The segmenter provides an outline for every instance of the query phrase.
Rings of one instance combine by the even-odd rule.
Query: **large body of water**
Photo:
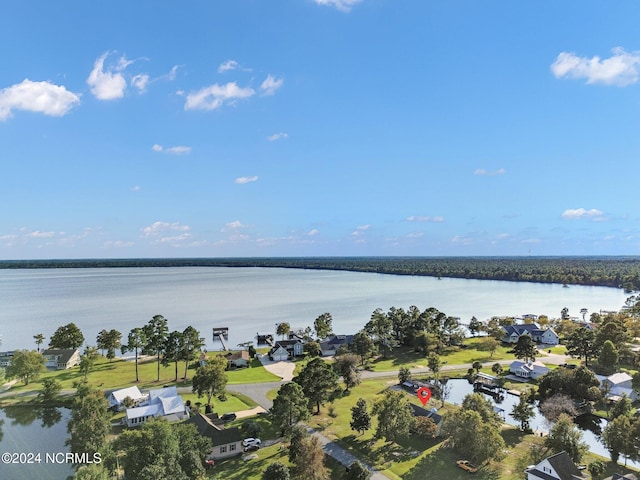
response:
[[[621,289],[584,286],[565,288],[557,284],[545,284],[390,275],[351,272],[266,268],[172,267],[168,268],[124,268],[0,270],[0,332],[3,350],[35,348],[33,336],[41,332],[48,339],[58,326],[73,322],[83,331],[87,344],[94,345],[99,330],[115,328],[123,333],[123,341],[132,328],[145,325],[156,313],[168,318],[170,330],[182,330],[189,324],[199,329],[209,349],[220,348],[212,340],[212,327],[229,327],[229,342],[231,346],[254,339],[255,334],[274,332],[276,323],[287,322],[293,327],[312,326],[315,319],[324,312],[332,313],[335,333],[354,333],[362,328],[377,307],[386,311],[392,306],[407,308],[414,304],[422,310],[432,306],[449,315],[460,317],[464,324],[473,316],[483,320],[495,315],[545,314],[552,318],[559,317],[562,308],[567,307],[571,315],[578,316],[581,308],[587,308],[589,313],[604,310],[620,310],[627,296]]]

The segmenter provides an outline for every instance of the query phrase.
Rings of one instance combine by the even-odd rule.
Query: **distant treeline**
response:
[[[489,280],[520,281],[613,287],[633,291],[640,290],[640,257],[611,257],[317,257],[257,258],[188,258],[156,259],[100,259],[0,261],[0,268],[103,268],[126,267],[181,267],[190,266],[291,268],[352,271],[391,274]]]

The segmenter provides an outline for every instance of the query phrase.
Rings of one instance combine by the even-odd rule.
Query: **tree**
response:
[[[314,323],[314,329],[316,333],[316,337],[319,339],[323,339],[333,333],[332,324],[332,318],[331,314],[327,312],[317,317]]]
[[[535,357],[537,353],[537,349],[535,344],[533,340],[530,335],[520,335],[516,344],[513,350],[514,354],[518,359],[522,359],[526,362],[535,361]]]
[[[283,384],[279,389],[271,410],[272,423],[283,433],[287,433],[293,425],[309,418],[308,401],[301,386],[294,382]]]
[[[595,337],[595,333],[590,329],[585,327],[581,327],[565,337],[565,343],[568,354],[575,357],[584,358],[585,362],[585,366],[588,366],[589,359],[596,355],[598,351],[596,346]]]
[[[11,363],[6,370],[7,377],[16,377],[21,379],[25,385],[28,385],[30,381],[38,379],[41,373],[47,372],[44,365],[45,361],[43,355],[34,351],[22,350],[18,350],[14,352]]]
[[[491,422],[485,422],[478,411],[462,408],[444,416],[441,428],[441,434],[446,440],[446,445],[463,454],[473,462],[482,463],[491,459],[499,459],[504,455],[505,443],[498,428]]]
[[[359,398],[355,406],[351,408],[351,419],[350,425],[351,429],[356,431],[362,434],[367,430],[371,428],[371,417],[367,410],[367,404],[365,398]]]
[[[343,379],[347,391],[356,386],[360,383],[360,377],[357,371],[358,357],[353,354],[346,354],[335,357],[334,367],[336,371]]]
[[[569,416],[571,418],[575,418],[578,414],[574,401],[567,395],[559,393],[552,396],[540,403],[539,410],[548,422],[556,422],[562,414]]]
[[[318,437],[311,437],[302,441],[300,451],[296,457],[292,471],[294,478],[302,478],[310,480],[329,480],[329,472],[324,463],[324,453]]]
[[[406,395],[400,391],[389,391],[384,397],[375,403],[372,412],[378,419],[378,424],[374,438],[378,439],[383,438],[388,441],[394,442],[399,438],[407,436],[414,422],[414,417],[412,409]]]
[[[217,396],[224,394],[228,379],[226,374],[227,360],[223,357],[217,355],[207,361],[205,365],[198,368],[196,373],[192,381],[192,391],[198,394],[198,398],[206,395],[207,399],[207,405],[211,405],[211,399],[214,395]]]
[[[99,464],[91,464],[87,465],[84,465],[79,468],[73,477],[73,480],[109,480],[111,477],[107,469],[103,465]]]
[[[372,356],[375,351],[375,345],[370,336],[364,331],[360,331],[355,334],[351,346],[352,351],[360,357],[360,362],[363,366],[367,360]]]
[[[437,426],[433,419],[429,417],[420,416],[415,418],[414,422],[413,431],[416,435],[426,439],[430,439],[435,438],[437,430]]]
[[[280,335],[284,339],[290,332],[290,327],[289,323],[283,322],[277,325],[276,334]]]
[[[479,346],[482,350],[489,351],[490,353],[490,358],[492,358],[495,352],[501,343],[493,337],[490,336],[485,338],[480,342]]]
[[[372,474],[361,462],[356,460],[355,462],[350,465],[344,477],[345,480],[369,480]]]
[[[122,334],[118,330],[114,329],[109,330],[103,329],[98,334],[96,340],[96,347],[101,350],[103,355],[105,350],[107,351],[106,357],[111,360],[115,357],[115,353],[116,349],[120,348],[121,344]]]
[[[319,343],[314,341],[310,341],[312,342],[306,342],[303,346],[303,352],[307,354],[308,356],[313,357],[317,357],[321,355],[322,351]]]
[[[95,347],[87,346],[84,352],[80,357],[79,369],[85,380],[86,381],[89,373],[99,355],[97,350]]]
[[[534,408],[528,401],[527,397],[523,395],[519,398],[519,403],[514,404],[512,411],[510,414],[516,421],[520,422],[520,429],[525,432],[530,431],[529,420],[535,417],[535,413]]]
[[[164,354],[161,361],[162,365],[166,367],[170,365],[170,363],[174,363],[175,370],[174,381],[178,381],[178,362],[183,358],[183,346],[184,338],[182,332],[178,331],[173,331],[168,334],[165,340],[163,348]]]
[[[438,375],[442,364],[441,363],[439,355],[434,352],[430,352],[428,356],[427,361],[429,369],[431,370],[433,374],[435,379],[438,380]]]
[[[45,338],[43,334],[41,333],[34,335],[33,337],[37,346],[37,351],[39,354],[40,350],[40,345],[42,345],[44,341]]]
[[[370,321],[364,326],[364,331],[375,339],[375,341],[382,350],[383,358],[386,358],[388,350],[391,350],[392,346],[392,320],[379,308],[372,313]]]
[[[617,371],[619,363],[619,354],[617,349],[614,344],[611,340],[606,340],[603,344],[600,353],[598,357],[598,367],[602,370],[602,374],[609,375]]]
[[[402,367],[399,369],[398,378],[399,384],[402,384],[406,382],[411,380],[412,376],[410,369],[407,367]]]
[[[61,390],[61,384],[54,378],[46,378],[42,381],[43,389],[39,392],[38,397],[39,400],[44,403],[50,403],[54,401]]]
[[[289,461],[292,463],[296,463],[298,460],[302,451],[303,446],[303,442],[310,437],[310,435],[306,428],[302,424],[292,426],[290,434],[289,451]]]
[[[143,347],[143,353],[149,355],[156,355],[157,361],[157,381],[160,381],[160,373],[161,355],[163,354],[166,340],[168,333],[168,321],[161,315],[155,315],[143,328],[145,343]]]
[[[587,468],[592,477],[593,480],[597,480],[604,474],[606,470],[606,466],[603,462],[599,460],[595,460],[589,464]]]
[[[108,410],[108,402],[102,391],[83,388],[76,393],[71,410],[71,417],[67,426],[67,430],[70,436],[65,443],[73,453],[86,453],[90,455],[102,452],[105,446],[106,438],[110,431],[110,416]]]
[[[291,477],[289,467],[279,461],[275,461],[268,466],[263,473],[262,480],[290,480]]]
[[[621,453],[626,457],[636,454],[637,450],[634,451],[634,445],[632,435],[632,428],[630,418],[625,415],[621,415],[609,422],[603,431],[601,436],[601,440],[609,452],[611,457],[612,462],[617,463]]]
[[[614,419],[620,416],[631,416],[633,411],[633,406],[631,400],[623,393],[619,401],[615,402],[609,413],[609,418]]]
[[[121,346],[122,355],[129,351],[133,351],[135,355],[135,360],[136,382],[139,382],[138,363],[138,355],[139,351],[143,348],[146,343],[145,335],[143,329],[139,328],[133,328],[128,335],[128,339],[127,344]]]
[[[494,363],[492,366],[492,372],[498,376],[502,374],[503,370],[503,368],[501,364],[499,363]]]
[[[50,338],[49,347],[52,349],[78,349],[84,342],[84,337],[80,329],[73,322],[59,327]]]
[[[474,369],[476,373],[479,373],[480,369],[482,369],[483,364],[479,361],[474,361],[472,364],[472,368]]]
[[[473,337],[474,336],[481,330],[482,324],[475,316],[472,316],[471,320],[470,320],[468,328]]]
[[[549,432],[548,436],[545,441],[545,445],[554,453],[558,453],[565,450],[569,455],[574,463],[579,463],[583,455],[588,449],[588,445],[582,441],[582,433],[575,426],[571,417],[565,414],[561,414],[556,422]]]
[[[241,426],[241,430],[245,438],[259,438],[262,429],[261,428],[259,423],[252,419],[248,419],[243,422]]]
[[[461,410],[469,410],[477,412],[480,416],[483,422],[492,426],[498,430],[502,422],[499,416],[494,409],[492,403],[483,395],[479,393],[471,393],[473,394],[466,395],[461,405]]]
[[[189,363],[197,359],[198,355],[204,344],[204,338],[200,338],[200,332],[192,326],[188,326],[182,333],[182,358],[185,362],[185,367],[184,380],[187,380],[188,367]],[[250,345],[249,348],[249,353],[251,358],[255,357],[255,348]],[[251,357],[251,349],[253,349],[254,354]]]
[[[329,364],[320,358],[316,358],[307,363],[298,376],[292,380],[301,386],[305,396],[308,400],[310,405],[316,404],[317,408],[317,413],[320,413],[320,408],[321,404],[330,399],[332,395],[338,387],[338,377]]]
[[[178,440],[180,455],[178,462],[182,470],[189,479],[203,478],[205,474],[204,466],[204,461],[206,457],[211,451],[212,444],[210,439],[201,435],[194,424],[180,423],[172,426],[174,434]]]

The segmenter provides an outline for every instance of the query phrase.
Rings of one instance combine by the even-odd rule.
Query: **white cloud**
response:
[[[167,154],[178,155],[183,155],[190,154],[192,150],[192,147],[186,146],[177,146],[164,148],[163,146],[158,144],[154,144],[151,149],[156,152],[163,152]]]
[[[148,84],[150,79],[149,75],[145,74],[140,74],[136,75],[132,78],[131,83],[134,87],[138,89],[140,93],[144,93]]]
[[[261,84],[260,88],[264,95],[274,95],[277,90],[283,85],[284,79],[277,79],[269,74],[265,80]]]
[[[319,5],[330,6],[335,8],[341,11],[348,12],[350,11],[352,7],[361,2],[363,0],[315,0],[315,3]]]
[[[506,171],[503,167],[499,169],[494,171],[488,171],[484,169],[477,169],[474,171],[474,175],[487,176],[493,176],[502,175],[506,173]]]
[[[0,121],[4,121],[12,116],[12,110],[21,110],[41,113],[51,116],[64,116],[71,108],[80,103],[80,97],[69,91],[63,86],[56,85],[49,82],[35,82],[25,79],[20,84],[16,84],[0,90]]]
[[[257,181],[259,177],[257,176],[253,176],[249,177],[240,177],[235,179],[234,182],[234,183],[239,184],[244,184]]]
[[[107,241],[102,245],[106,248],[126,248],[134,246],[135,244],[134,242],[126,241]]]
[[[585,218],[590,219],[596,221],[600,221],[604,219],[604,214],[602,211],[595,209],[587,210],[583,208],[576,209],[567,209],[562,213],[561,217],[565,219],[580,219]]]
[[[228,61],[222,63],[218,68],[218,73],[223,73],[229,71],[234,70],[240,67],[239,63],[237,61],[233,60],[226,60]]]
[[[245,228],[249,227],[248,226],[243,224],[238,220],[235,221],[226,223],[224,227],[221,230],[222,232],[235,231]]]
[[[637,82],[639,77],[640,59],[640,52],[627,52],[621,47],[612,48],[612,56],[605,59],[595,56],[591,58],[580,57],[570,52],[564,52],[560,53],[550,68],[556,78],[585,79],[587,84],[599,84],[619,86],[626,86]]]
[[[126,89],[127,82],[122,71],[133,62],[127,60],[124,56],[120,58],[116,67],[111,67],[104,71],[104,63],[106,58],[110,52],[106,52],[94,62],[94,67],[87,80],[87,84],[91,87],[91,91],[94,96],[101,100],[110,100],[122,98]]]
[[[136,185],[132,187],[131,188],[130,190],[135,192],[140,191],[141,187],[137,185]]]
[[[407,234],[407,238],[420,238],[424,236],[424,233],[422,232],[415,232]]]
[[[190,231],[190,227],[186,225],[180,225],[179,222],[170,223],[157,221],[151,225],[142,229],[143,237],[157,237],[167,233],[174,232],[186,232]]]
[[[278,132],[280,133],[276,133],[267,137],[267,140],[271,142],[279,140],[288,138],[288,134],[283,132]]]
[[[28,237],[31,238],[51,238],[55,236],[55,232],[44,232],[36,230],[25,235]]]
[[[226,103],[232,103],[236,100],[250,97],[254,95],[255,91],[251,87],[241,88],[233,81],[223,85],[213,84],[198,91],[187,94],[185,106],[185,110],[214,110]]]
[[[319,230],[317,229],[313,229],[307,233],[307,236],[314,236],[318,234],[319,232]]]
[[[410,222],[427,222],[440,223],[445,221],[444,217],[440,216],[434,216],[436,217],[428,216],[410,216],[405,219]]]

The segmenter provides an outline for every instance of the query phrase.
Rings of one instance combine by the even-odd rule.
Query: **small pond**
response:
[[[66,428],[70,415],[69,409],[50,407],[21,407],[7,407],[0,409],[0,453],[4,454],[0,470],[2,479],[21,480],[63,480],[73,475],[74,471],[71,465],[54,461],[50,455],[70,451],[65,445],[65,441],[68,436]],[[17,460],[28,461],[27,455],[32,454],[31,459],[32,463],[25,463],[17,464],[5,462],[6,453],[13,454],[26,454]]]

